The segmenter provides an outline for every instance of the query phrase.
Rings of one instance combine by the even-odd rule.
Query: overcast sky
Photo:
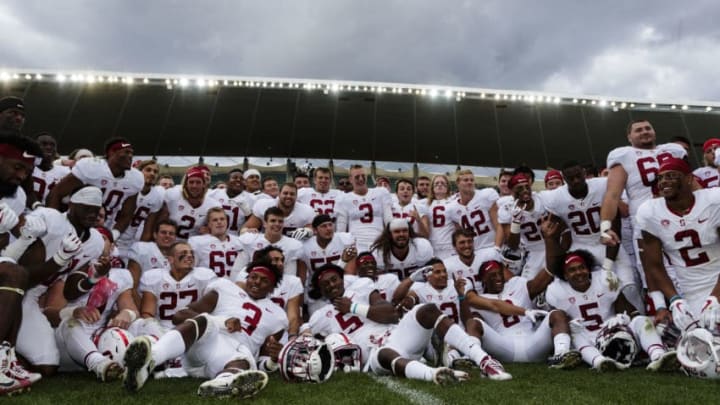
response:
[[[716,0],[687,1],[546,1],[331,0],[257,1],[84,0],[43,1],[33,0],[1,0],[0,11],[0,68],[26,68],[99,70],[162,73],[336,79],[450,85],[625,97],[630,99],[720,101],[720,23],[720,3]]]

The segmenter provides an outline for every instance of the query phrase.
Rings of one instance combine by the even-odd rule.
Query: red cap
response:
[[[186,179],[189,179],[195,177],[201,178],[201,179],[205,180],[206,176],[206,171],[204,170],[200,167],[190,167],[186,172]]]
[[[529,177],[524,174],[520,173],[513,176],[508,183],[508,185],[511,189],[515,187],[517,185],[529,185],[530,183]]]
[[[546,184],[551,180],[558,179],[562,181],[563,181],[563,177],[560,171],[556,170],[549,170],[546,174],[544,180]]]
[[[579,255],[575,254],[570,254],[565,258],[564,263],[564,267],[566,267],[573,263],[585,263],[584,259]]]
[[[716,138],[709,138],[711,139],[706,140],[703,145],[703,151],[706,152],[712,147],[720,146],[720,139]]]
[[[487,262],[480,269],[480,275],[481,279],[485,277],[487,273],[488,273],[493,270],[498,269],[503,269],[503,267],[501,263],[495,260],[491,260]]]
[[[661,173],[667,171],[679,171],[685,174],[690,174],[691,170],[688,164],[685,160],[676,158],[667,159],[660,165],[658,173]]]

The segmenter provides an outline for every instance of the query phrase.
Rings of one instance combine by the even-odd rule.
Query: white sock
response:
[[[405,372],[406,378],[410,379],[414,379],[428,381],[432,381],[434,375],[435,369],[428,366],[418,361],[410,361],[405,368]]]
[[[185,352],[185,344],[182,336],[178,330],[171,330],[163,335],[152,347],[152,356],[157,366],[171,359],[177,358]]]
[[[565,333],[559,333],[553,337],[554,349],[554,355],[561,355],[569,351],[571,343],[571,338],[569,334]]]
[[[92,370],[99,363],[106,358],[96,350],[97,348],[91,339],[90,335],[88,335],[80,324],[75,322],[66,322],[61,325],[61,332],[63,336],[66,351],[73,360],[80,364],[85,364],[88,370]]]
[[[482,349],[480,341],[476,338],[467,334],[460,326],[453,324],[448,330],[445,336],[445,341],[467,356],[477,364],[479,365],[480,363],[488,354]]]
[[[637,338],[642,349],[648,353],[651,361],[658,359],[666,350],[651,318],[646,316],[636,316],[631,322],[630,327]]]

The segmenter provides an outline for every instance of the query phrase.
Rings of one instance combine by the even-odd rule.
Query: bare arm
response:
[[[289,323],[288,330],[288,335],[297,335],[299,332],[299,328],[302,323],[301,309],[303,301],[303,294],[299,294],[299,295],[290,299],[287,303],[287,307],[286,311]]]
[[[142,295],[140,306],[140,316],[143,318],[155,318],[157,309],[157,297],[153,294],[149,292],[145,291]]]
[[[80,180],[71,173],[62,178],[50,192],[47,197],[47,206],[59,210],[61,206],[61,202],[63,198],[71,194],[75,189],[80,188],[83,184]]]
[[[178,325],[188,319],[193,318],[203,313],[210,313],[215,309],[219,297],[217,291],[210,291],[204,295],[201,299],[192,303],[187,307],[175,313],[171,322],[175,325]]]
[[[617,165],[610,168],[607,183],[607,189],[602,202],[601,211],[601,221],[612,221],[617,216],[621,195],[627,181],[628,176],[624,169],[621,165]],[[604,244],[617,244],[619,241],[618,235],[610,234],[612,238]]]
[[[503,315],[514,316],[512,315],[520,316],[524,316],[526,309],[501,300],[485,298],[479,295],[474,291],[470,291],[466,293],[464,301],[466,301],[470,307],[496,312]]]
[[[115,222],[114,229],[116,229],[122,233],[127,229],[131,222],[133,218],[135,212],[137,201],[137,194],[135,194],[130,196],[123,202],[121,210],[117,214],[115,218]]]

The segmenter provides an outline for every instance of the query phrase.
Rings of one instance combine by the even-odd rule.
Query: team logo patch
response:
[[[311,256],[314,256],[312,257],[316,256],[316,252],[314,251],[312,251],[311,254]]]
[[[684,227],[686,224],[684,219],[680,219],[679,222],[680,225]]]
[[[576,300],[575,301],[575,297],[569,297],[569,300],[570,304],[574,304]]]
[[[357,205],[358,203],[358,201],[356,200],[354,200],[352,201],[353,205]]]
[[[574,204],[570,204],[568,207],[568,209],[573,210],[575,209],[575,205]]]
[[[216,248],[215,247],[215,244],[211,244],[210,247],[212,249]]]
[[[178,210],[182,210],[180,211],[184,210],[185,206],[184,208],[184,205],[179,205],[178,208]]]
[[[664,220],[660,220],[662,221],[660,222],[663,227],[668,227],[670,225],[670,221],[666,219],[662,219]]]
[[[170,289],[170,284],[168,283],[163,283],[162,288],[165,289]]]
[[[107,186],[107,180],[103,179],[102,181],[101,179],[101,185],[105,186],[106,184]]]
[[[326,317],[331,318],[333,317],[333,315],[332,311],[327,311],[326,313]]]
[[[151,263],[155,263],[157,262],[157,258],[154,257],[150,259]]]
[[[432,300],[432,295],[428,294],[427,296],[427,300],[430,301]]]

